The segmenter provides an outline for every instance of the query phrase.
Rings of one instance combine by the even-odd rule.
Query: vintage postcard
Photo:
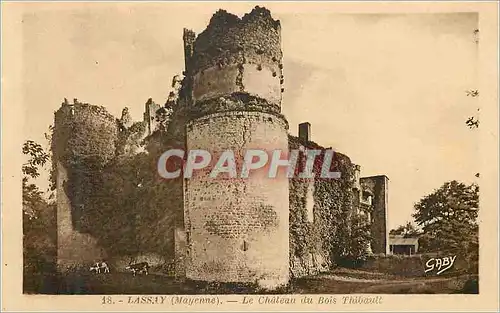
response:
[[[498,2],[100,2],[2,2],[2,311],[375,311],[498,310]]]

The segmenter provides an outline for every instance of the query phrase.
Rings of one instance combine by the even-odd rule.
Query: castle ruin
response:
[[[132,159],[145,150],[151,156],[172,147],[186,150],[201,149],[219,153],[229,149],[242,153],[248,149],[282,150],[299,149],[327,149],[312,141],[310,123],[300,123],[298,136],[289,135],[289,124],[281,111],[284,80],[281,44],[281,25],[266,8],[257,7],[241,18],[222,10],[216,12],[203,32],[198,35],[188,29],[184,30],[185,67],[183,77],[175,76],[170,93],[164,107],[150,99],[146,102],[143,122],[133,123],[124,112],[119,120],[106,113],[104,108],[76,102],[69,104],[66,100],[56,113],[53,146],[53,160],[57,191],[58,217],[58,262],[61,268],[105,257],[119,265],[124,255],[156,255],[157,263],[172,262],[176,276],[194,280],[245,283],[256,283],[265,288],[274,288],[287,284],[290,278],[326,271],[331,267],[331,250],[341,255],[347,250],[334,237],[341,231],[349,232],[349,221],[355,216],[360,216],[370,225],[372,240],[367,249],[371,253],[387,253],[387,226],[388,180],[386,176],[360,177],[360,166],[353,164],[347,156],[336,152],[335,167],[343,175],[337,180],[288,178],[210,179],[202,176],[195,179],[178,179],[168,183],[169,200],[157,203],[158,213],[153,214],[158,223],[151,224],[148,210],[140,208],[130,215],[139,231],[130,240],[145,248],[135,251],[117,252],[103,244],[105,233],[102,229],[93,229],[89,215],[100,213],[99,205],[85,204],[92,199],[100,200],[95,178],[110,164]],[[171,243],[160,247],[156,244],[162,238]],[[135,184],[141,189],[146,184],[142,180]],[[149,168],[153,174],[157,170],[154,165]],[[176,217],[169,220],[161,214]],[[160,238],[154,242],[149,237]]]

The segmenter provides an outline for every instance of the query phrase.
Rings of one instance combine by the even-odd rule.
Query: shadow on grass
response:
[[[24,278],[24,293],[31,294],[69,294],[73,295],[120,294],[148,294],[196,295],[219,294],[342,294],[363,293],[386,294],[478,294],[478,277],[473,277],[450,288],[450,281],[436,282],[415,282],[393,283],[389,280],[382,282],[355,282],[340,281],[320,275],[292,280],[289,286],[272,291],[266,291],[259,288],[254,284],[205,282],[195,281],[151,274],[134,276],[129,273],[117,272],[97,275],[86,272],[75,272],[64,275],[56,274],[34,275]]]

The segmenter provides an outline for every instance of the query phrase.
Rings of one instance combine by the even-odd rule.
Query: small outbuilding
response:
[[[391,254],[399,254],[412,255],[418,253],[418,237],[406,237],[399,235],[389,235],[389,246]]]

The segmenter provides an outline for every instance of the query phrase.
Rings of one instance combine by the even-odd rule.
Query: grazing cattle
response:
[[[91,271],[89,272],[95,272],[96,274],[100,273],[100,267],[98,263],[97,263],[93,265],[92,265],[89,270]]]
[[[134,276],[138,273],[140,274],[145,273],[143,274],[148,275],[149,268],[149,264],[146,262],[139,262],[141,263],[129,264],[126,268],[126,269],[131,271],[132,272]]]
[[[109,267],[107,264],[107,262],[106,264],[103,260],[103,262],[101,262],[100,266],[103,271],[105,272],[103,273],[108,273],[110,272]]]
[[[95,272],[97,274],[101,273],[102,270],[104,273],[108,273],[110,272],[109,267],[105,262],[96,262],[95,264],[90,267],[90,271],[93,272]]]

